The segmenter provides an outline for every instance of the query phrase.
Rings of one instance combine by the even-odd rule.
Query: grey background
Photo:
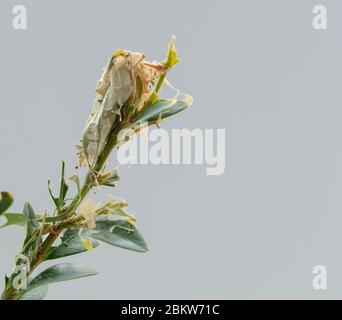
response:
[[[205,176],[205,166],[134,166],[121,168],[122,179],[114,194],[129,201],[131,210],[137,215],[139,227],[148,242],[150,251],[143,255],[103,245],[90,254],[69,257],[64,260],[93,266],[100,271],[100,276],[51,285],[48,299],[78,299],[239,298],[341,298],[342,290],[342,177],[341,118],[342,36],[341,1],[315,0],[199,1],[29,1],[0,1],[0,86],[1,90],[0,119],[0,189],[11,190],[15,196],[14,210],[21,210],[25,201],[30,201],[37,211],[52,207],[47,191],[47,180],[51,177],[57,184],[61,159],[66,161],[68,174],[72,174],[75,161],[74,143],[78,141],[91,107],[95,85],[107,58],[117,47],[146,52],[151,59],[163,60],[169,37],[175,33],[182,62],[170,75],[170,80],[179,88],[193,95],[195,102],[192,108],[163,124],[163,128],[225,128],[227,132],[227,170],[223,176]],[[22,230],[14,227],[0,231],[1,264],[0,275],[11,270],[15,253],[23,240]],[[12,7],[19,3],[28,6],[28,31],[15,31],[12,27]],[[315,31],[312,27],[312,7],[317,4],[325,4],[328,10],[328,31]],[[319,263],[328,268],[328,290],[316,292],[312,287],[312,267]],[[116,161],[113,155],[110,162],[114,166]]]

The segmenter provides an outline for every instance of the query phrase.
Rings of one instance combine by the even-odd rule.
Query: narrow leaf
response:
[[[52,192],[50,184],[52,183],[50,182],[52,181],[48,180],[48,190],[51,197],[56,207],[58,208],[59,204],[59,198],[55,197]]]
[[[175,39],[175,37],[173,36],[170,41],[168,51],[166,60],[163,63],[163,65],[169,68],[169,70],[173,68],[175,64],[179,63],[180,62],[178,54],[175,48],[175,43],[174,45]],[[163,73],[165,74],[162,74],[156,86],[156,88],[155,92],[158,93],[161,88],[164,81],[166,77],[167,73]]]
[[[123,219],[119,220],[110,220],[101,218],[97,220],[96,224],[96,228],[94,231],[90,232],[89,236],[93,238],[115,246],[134,251],[141,252],[145,252],[148,250],[147,245],[145,241],[142,236],[134,225]]]
[[[23,212],[26,217],[27,221],[27,238],[31,237],[33,230],[39,227],[39,225],[35,215],[34,211],[32,207],[29,203],[25,203],[24,207]]]
[[[62,238],[62,242],[59,246],[55,246],[51,248],[48,254],[47,259],[50,260],[64,257],[80,253],[87,251],[83,244],[81,239],[80,239],[78,230],[76,229],[68,229],[65,233]],[[96,240],[93,240],[92,244],[93,248],[97,247],[99,244]]]
[[[152,104],[144,111],[135,118],[130,128],[132,128],[142,123],[154,124],[164,119],[172,116],[184,110],[193,104],[192,97],[184,94],[179,94],[176,98],[172,99],[160,99]]]
[[[172,37],[169,44],[169,48],[166,61],[165,60],[163,64],[171,69],[172,68],[177,64],[180,62],[179,56],[176,50],[175,45],[175,37]]]
[[[99,273],[91,268],[74,264],[68,263],[64,263],[66,264],[61,264],[50,267],[38,275],[30,282],[29,286],[29,290],[43,286],[53,283],[71,280],[89,276],[96,275]]]
[[[58,208],[63,208],[61,207],[65,204],[64,200],[66,196],[68,189],[69,188],[65,181],[65,163],[63,160],[62,163],[61,176],[60,187],[59,204]]]

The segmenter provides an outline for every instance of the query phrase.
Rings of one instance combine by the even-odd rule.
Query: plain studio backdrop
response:
[[[120,170],[122,179],[115,190],[105,190],[128,201],[130,210],[137,216],[139,228],[149,245],[149,252],[141,254],[103,245],[92,252],[69,257],[62,261],[92,266],[100,272],[99,276],[51,285],[48,299],[68,299],[255,298],[340,298],[342,293],[342,100],[341,96],[342,74],[342,1],[249,0],[219,1],[20,1],[28,10],[28,30],[17,31],[12,28],[12,9],[19,2],[6,0],[0,2],[0,157],[0,189],[14,192],[15,203],[11,211],[20,211],[27,200],[39,212],[53,208],[47,189],[47,180],[52,179],[57,187],[61,160],[66,162],[68,176],[74,172],[76,153],[74,143],[78,142],[91,109],[95,86],[107,58],[119,47],[146,53],[151,60],[163,60],[170,37],[175,34],[181,61],[170,74],[169,78],[176,87],[194,96],[194,105],[186,111],[165,122],[163,129],[226,129],[226,172],[219,176],[206,176],[204,165],[152,165],[122,166]],[[9,273],[23,238],[23,232],[18,226],[0,230],[0,274]],[[318,4],[326,5],[328,12],[328,29],[317,31],[312,27],[313,7]],[[317,292],[312,285],[314,265],[324,265],[328,271],[328,288]],[[113,154],[108,167],[117,165]],[[105,198],[98,192],[96,200]]]

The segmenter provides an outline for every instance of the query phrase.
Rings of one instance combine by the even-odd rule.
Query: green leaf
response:
[[[146,252],[148,248],[146,243],[142,236],[134,225],[123,219],[119,220],[110,220],[102,218],[98,218],[96,222],[96,229],[95,229],[89,233],[89,236],[93,238],[115,246],[134,251],[141,252]]]
[[[80,253],[87,251],[82,242],[79,236],[79,230],[75,229],[68,229],[65,233],[62,238],[62,242],[59,246],[55,246],[51,248],[48,254],[47,259],[50,260],[64,257]],[[92,243],[93,248],[97,247],[100,244],[95,240],[93,240]]]
[[[47,294],[48,292],[48,287],[46,284],[45,286],[41,286],[25,292],[18,300],[43,300]]]
[[[62,161],[61,178],[60,184],[60,188],[59,197],[55,197],[52,192],[51,189],[50,185],[51,181],[49,179],[48,182],[48,190],[51,197],[59,213],[61,212],[61,208],[65,205],[65,198],[67,194],[69,188],[65,180],[65,165],[64,161]]]
[[[24,207],[23,212],[26,217],[26,238],[25,236],[23,251],[22,250],[23,255],[28,256],[35,250],[37,249],[40,239],[40,237],[33,233],[39,228],[39,224],[36,216],[33,209],[29,203],[25,203]]]
[[[56,207],[58,208],[59,204],[59,198],[55,197],[52,192],[51,189],[51,185],[50,187],[51,182],[52,181],[48,180],[48,190],[51,197]]]
[[[13,199],[13,195],[9,192],[0,192],[0,215],[2,215],[12,204],[14,200]]]
[[[67,194],[68,188],[69,188],[65,181],[65,163],[63,160],[62,162],[61,179],[59,200],[59,204],[58,208],[62,208],[62,207],[65,203],[65,201],[64,201]]]
[[[64,263],[66,264],[61,264],[50,267],[35,277],[29,284],[29,290],[31,290],[43,286],[53,283],[71,280],[99,274],[98,272],[91,268],[70,263]]]
[[[39,224],[35,215],[34,211],[32,207],[29,203],[25,203],[24,207],[23,212],[26,217],[27,221],[27,226],[26,239],[28,239],[31,237],[34,230],[35,229],[39,227]]]
[[[175,38],[173,37],[172,37],[169,44],[169,47],[166,61],[164,61],[164,65],[170,68],[170,69],[174,67],[174,65],[178,64],[180,61],[178,54],[176,50],[174,42],[175,42]]]
[[[27,220],[25,215],[21,213],[6,213],[3,215],[7,220],[8,221],[4,224],[0,226],[0,228],[2,228],[13,225],[21,226],[25,226]]]
[[[166,118],[170,117],[182,111],[191,106],[193,101],[191,96],[183,94],[179,94],[176,98],[172,99],[160,99],[155,102],[149,106],[146,110],[139,114],[133,121],[129,128],[132,128],[142,123],[157,124],[162,120]]]
[[[170,41],[168,51],[166,60],[163,63],[164,66],[168,67],[169,70],[173,68],[175,64],[176,64],[180,62],[178,54],[175,48],[174,41],[175,43],[175,37],[172,37]],[[155,92],[158,93],[161,88],[164,81],[166,77],[167,73],[165,73],[161,75],[156,86]]]

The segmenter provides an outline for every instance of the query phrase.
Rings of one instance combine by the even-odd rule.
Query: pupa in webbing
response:
[[[109,61],[96,88],[96,96],[94,101],[92,114],[90,116],[83,134],[82,144],[78,146],[79,150],[79,165],[83,165],[87,163],[91,168],[94,168],[100,155],[103,151],[109,136],[118,117],[121,119],[122,108],[127,104],[132,104],[138,112],[148,100],[153,92],[153,86],[154,82],[167,68],[157,63],[152,63],[145,61],[145,56],[140,53],[135,53],[124,50],[118,50]],[[141,82],[141,91],[138,98],[136,95],[136,84],[138,77]]]

